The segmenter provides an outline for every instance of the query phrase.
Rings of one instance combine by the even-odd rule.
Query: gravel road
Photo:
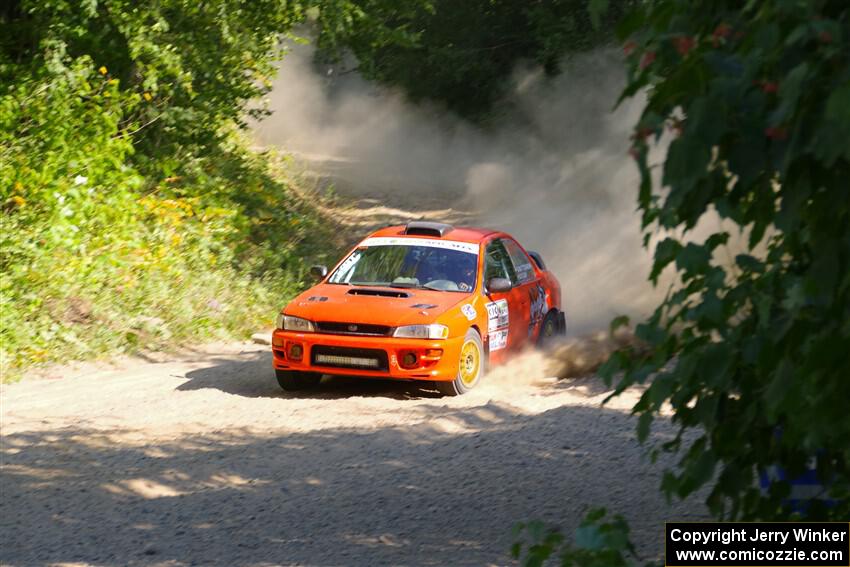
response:
[[[560,382],[545,379],[545,362],[540,354],[529,354],[494,372],[480,389],[460,398],[439,398],[436,393],[410,384],[328,378],[318,391],[295,395],[282,392],[274,381],[268,347],[245,344],[217,345],[161,361],[124,360],[111,367],[58,370],[48,377],[4,386],[0,390],[2,437],[2,479],[0,483],[0,562],[4,565],[251,565],[510,565],[511,525],[520,520],[540,519],[572,530],[588,507],[602,504],[627,516],[644,559],[662,554],[663,520],[703,518],[702,507],[696,501],[667,507],[658,492],[659,467],[650,463],[634,440],[634,420],[628,414],[635,392],[601,409],[604,388],[593,378]],[[653,431],[653,442],[671,437],[672,428],[662,420]]]

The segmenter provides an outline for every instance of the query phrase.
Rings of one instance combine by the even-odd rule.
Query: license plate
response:
[[[379,360],[371,358],[355,357],[333,355],[321,354],[317,354],[315,358],[316,363],[321,364],[325,364],[339,366],[354,366],[370,368],[377,368],[379,365]]]

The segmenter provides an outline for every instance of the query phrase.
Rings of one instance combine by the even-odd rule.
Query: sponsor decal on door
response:
[[[527,336],[531,337],[537,327],[543,320],[548,312],[548,303],[546,294],[544,288],[538,283],[534,286],[529,288],[530,312],[530,322]]]
[[[490,337],[489,344],[490,351],[500,350],[505,348],[507,344],[508,330],[504,328],[504,330],[497,331],[490,333]]]
[[[497,301],[488,303],[486,305],[488,316],[488,323],[489,345],[490,351],[493,351],[505,348],[507,343],[509,320],[509,313],[508,304],[506,299],[502,299]]]

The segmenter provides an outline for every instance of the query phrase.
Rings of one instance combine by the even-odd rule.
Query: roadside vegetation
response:
[[[358,7],[361,17],[344,17],[335,10],[327,10],[318,20],[321,32],[318,41],[320,59],[327,60],[352,54],[357,71],[367,78],[399,88],[414,102],[425,100],[439,103],[452,112],[482,124],[495,123],[507,112],[505,96],[512,84],[511,77],[519,63],[537,65],[551,78],[559,73],[565,60],[574,54],[612,43],[614,26],[632,0],[606,0],[604,12],[599,6],[589,9],[588,0],[567,0],[532,2],[517,0],[408,0],[400,2],[369,0],[349,3]],[[376,27],[376,22],[382,22],[384,27]]]
[[[653,236],[663,235],[654,250],[653,283],[663,270],[675,271],[676,281],[651,318],[636,325],[636,337],[651,347],[647,351],[617,350],[600,372],[619,392],[637,383],[649,386],[634,409],[639,441],[648,440],[652,422],[667,405],[679,435],[651,450],[678,454],[677,467],[666,471],[660,488],[668,498],[684,498],[704,488],[707,508],[717,520],[782,521],[796,519],[846,521],[850,514],[850,421],[847,417],[850,329],[850,87],[850,10],[846,2],[831,0],[801,2],[765,1],[745,4],[723,1],[686,3],[665,0],[640,4],[620,23],[620,35],[628,65],[629,81],[622,98],[646,92],[648,102],[634,130],[632,153],[643,178],[636,194],[648,244]],[[573,540],[536,523],[524,527],[525,545],[514,548],[528,566],[554,560],[564,565],[636,565],[625,522],[598,509],[589,515]],[[778,466],[792,480],[814,469],[821,489],[813,499],[796,502],[792,484],[781,480],[760,488],[759,473]],[[663,137],[670,141],[661,163],[654,163],[649,152]],[[730,262],[725,245],[735,239],[743,241]],[[717,228],[701,236],[694,230],[701,222]]]
[[[287,29],[297,16],[258,2],[237,9],[168,2],[142,7],[132,2],[71,3],[58,1],[11,3],[2,14],[4,32],[0,40],[0,293],[3,380],[14,379],[34,364],[228,337],[240,337],[272,322],[276,309],[302,286],[306,263],[334,253],[333,229],[300,190],[285,155],[254,151],[240,128],[252,101],[265,91],[277,56],[278,29]]]

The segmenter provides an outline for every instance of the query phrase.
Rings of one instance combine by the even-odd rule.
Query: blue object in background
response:
[[[764,493],[768,491],[771,484],[775,482],[789,482],[791,489],[789,499],[783,500],[783,504],[789,506],[794,512],[798,512],[804,515],[809,505],[814,501],[819,500],[828,506],[837,504],[834,500],[827,498],[828,487],[818,479],[816,458],[813,458],[809,464],[805,473],[793,479],[789,478],[785,470],[778,466],[771,466],[760,472],[760,486]]]

